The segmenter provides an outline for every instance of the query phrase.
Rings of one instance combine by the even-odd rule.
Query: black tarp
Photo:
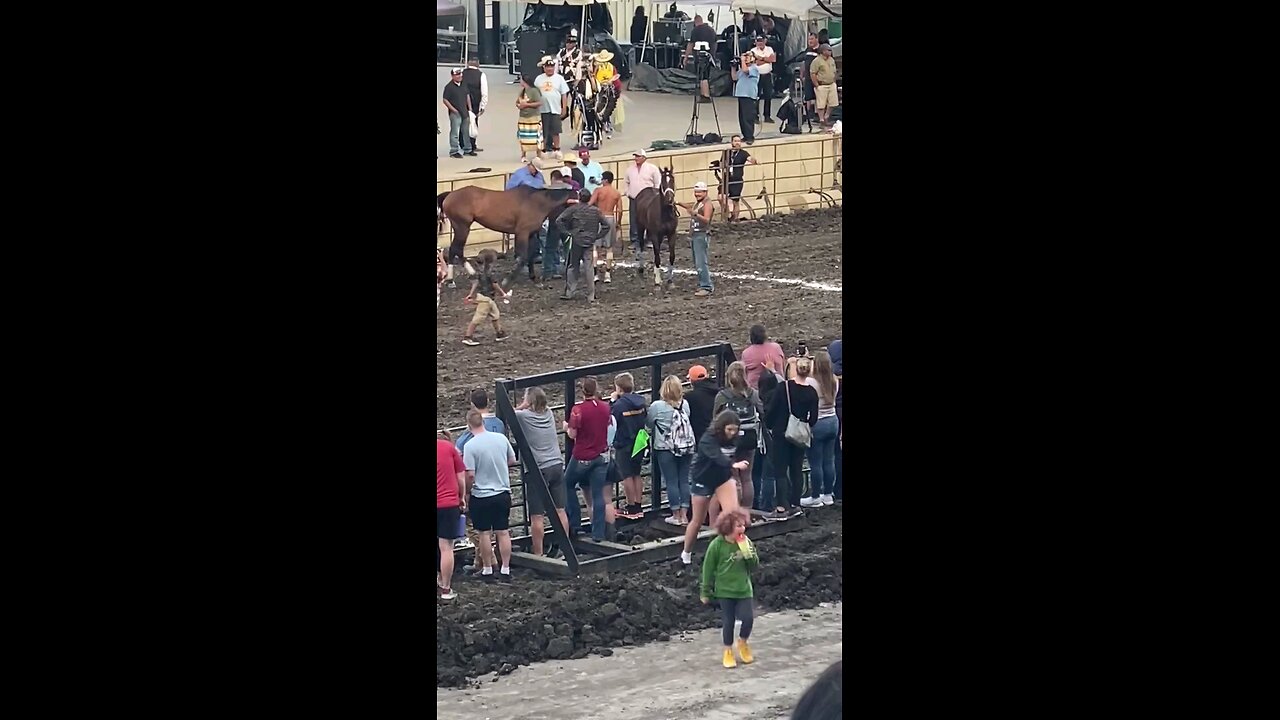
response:
[[[525,30],[549,31],[558,36],[557,49],[564,46],[563,40],[569,33],[570,28],[581,33],[584,11],[587,19],[586,37],[579,39],[579,46],[593,52],[607,48],[614,56],[613,63],[623,80],[629,79],[632,71],[628,55],[613,37],[613,21],[607,6],[599,3],[586,6],[550,5],[536,3],[527,5],[525,17],[520,27],[515,30],[515,37]]]

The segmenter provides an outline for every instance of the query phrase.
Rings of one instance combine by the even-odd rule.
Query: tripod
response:
[[[814,132],[812,123],[813,117],[810,113],[806,105],[803,77],[801,71],[798,69],[793,72],[793,83],[790,91],[792,102],[797,114],[797,126],[803,121],[807,126],[810,133]]]
[[[686,139],[697,134],[697,128],[699,117],[699,107],[701,95],[701,81],[709,78],[710,62],[709,60],[698,60],[698,71],[696,75],[697,80],[693,96],[693,105],[690,124],[686,133]],[[714,102],[714,98],[709,98],[709,104],[712,109],[717,135],[721,135],[718,114]]]

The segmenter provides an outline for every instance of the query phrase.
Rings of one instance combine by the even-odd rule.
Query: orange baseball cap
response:
[[[691,381],[696,381],[708,377],[708,371],[703,365],[695,365],[690,368],[688,372],[687,379]]]

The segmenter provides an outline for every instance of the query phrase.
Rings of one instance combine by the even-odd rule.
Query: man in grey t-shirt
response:
[[[539,388],[528,388],[516,413],[530,448],[534,462],[541,472],[546,482],[553,505],[565,528],[569,529],[565,509],[565,494],[563,457],[557,434],[554,413],[548,408],[545,392]],[[544,504],[541,493],[530,489],[531,478],[525,473],[526,495],[530,516],[532,550],[535,555],[543,555],[544,515],[551,509]]]
[[[516,459],[510,444],[504,435],[485,430],[483,417],[477,409],[467,413],[468,430],[474,435],[463,450],[467,489],[471,499],[469,505],[472,522],[479,535],[477,549],[485,565],[481,575],[492,576],[495,563],[491,555],[489,533],[496,533],[501,561],[501,578],[509,581],[512,546],[508,529],[511,500],[509,468],[516,465]]]

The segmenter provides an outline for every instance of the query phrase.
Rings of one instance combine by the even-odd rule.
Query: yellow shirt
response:
[[[603,62],[598,65],[596,72],[596,81],[600,84],[604,84],[612,81],[616,73],[613,65],[609,62]]]

